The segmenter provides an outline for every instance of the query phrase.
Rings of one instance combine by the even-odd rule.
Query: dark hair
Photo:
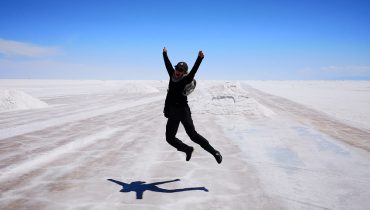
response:
[[[182,69],[185,73],[187,73],[188,67],[186,63],[187,62],[179,62],[175,67],[176,70]]]

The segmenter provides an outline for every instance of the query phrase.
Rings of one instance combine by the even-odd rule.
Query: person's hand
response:
[[[199,51],[198,55],[200,58],[204,58],[204,55],[202,51]]]
[[[165,46],[163,49],[164,54],[165,53],[167,53],[167,50]]]

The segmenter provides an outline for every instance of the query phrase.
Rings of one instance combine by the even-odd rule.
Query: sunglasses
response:
[[[181,68],[176,68],[176,71],[183,72],[185,72],[185,70]]]

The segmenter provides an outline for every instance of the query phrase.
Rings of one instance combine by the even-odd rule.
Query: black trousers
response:
[[[170,145],[174,147],[179,151],[185,152],[189,150],[191,147],[187,145],[177,138],[176,137],[180,121],[184,127],[187,134],[193,142],[197,143],[204,149],[213,155],[217,152],[209,143],[205,138],[196,132],[191,116],[191,112],[189,106],[187,105],[178,107],[174,106],[166,107],[167,111],[168,111],[167,115],[168,119],[166,127],[166,140]]]

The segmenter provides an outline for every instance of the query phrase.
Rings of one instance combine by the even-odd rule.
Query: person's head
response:
[[[183,76],[185,75],[183,74],[187,74],[188,68],[187,64],[184,62],[179,62],[175,67],[175,78],[177,79],[182,77]]]

